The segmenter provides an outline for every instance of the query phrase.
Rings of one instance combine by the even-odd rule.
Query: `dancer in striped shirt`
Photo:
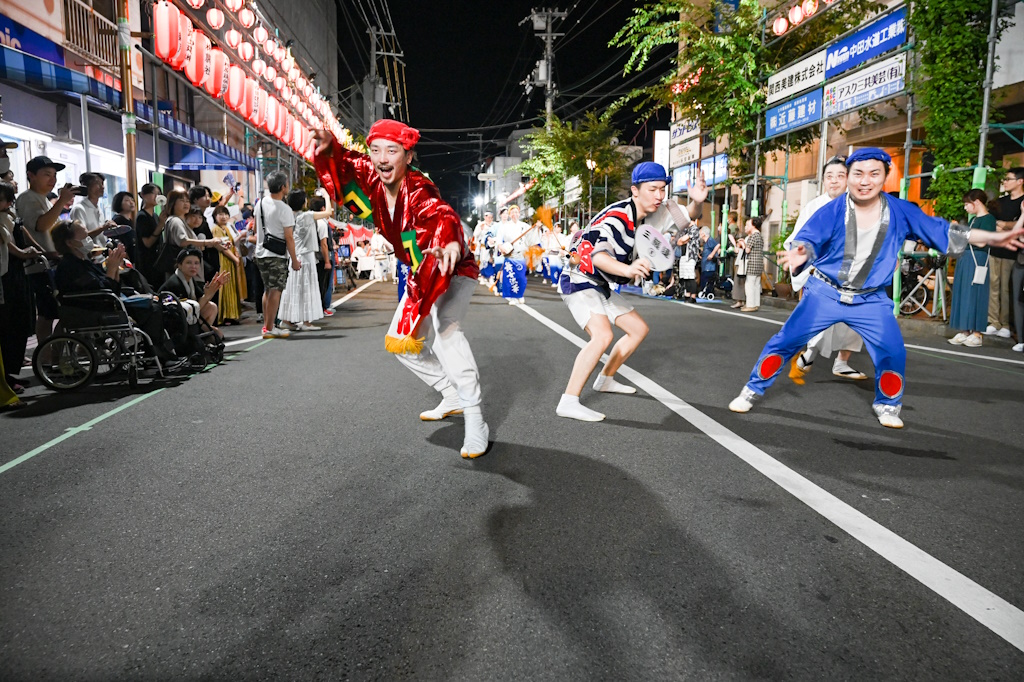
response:
[[[612,324],[626,332],[612,348],[608,361],[595,381],[594,389],[603,392],[633,394],[637,389],[618,383],[614,377],[615,372],[637,348],[648,332],[647,324],[624,298],[611,289],[611,283],[623,284],[650,276],[651,264],[645,259],[634,259],[635,228],[665,205],[666,187],[670,179],[662,165],[644,161],[634,168],[631,179],[630,198],[609,205],[592,220],[589,226],[574,236],[570,249],[570,259],[559,280],[559,291],[575,320],[590,335],[590,340],[577,356],[569,381],[556,410],[559,416],[586,421],[601,421],[606,415],[581,405],[580,393],[613,338]],[[700,176],[689,189],[690,211],[674,210],[677,228],[684,229],[697,214],[709,190]]]

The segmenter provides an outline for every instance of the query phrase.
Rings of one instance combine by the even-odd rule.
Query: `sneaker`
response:
[[[295,331],[320,331],[322,328],[318,326],[304,322],[299,324],[295,326]]]
[[[742,390],[739,396],[732,400],[728,406],[731,411],[739,413],[744,413],[749,412],[755,401],[760,397],[752,390],[745,386]]]
[[[962,345],[965,347],[977,348],[983,346],[982,337],[978,334],[971,334],[967,339],[963,341]]]
[[[264,317],[262,313],[258,313],[256,317],[256,321],[258,322],[262,322],[264,321]]]
[[[637,392],[636,388],[622,384],[616,381],[614,376],[609,376],[599,373],[593,387],[595,391],[624,394],[634,394]]]
[[[953,337],[948,340],[948,343],[955,345],[962,345],[967,339],[970,335],[964,332],[960,332]]]
[[[604,414],[583,406],[579,401],[579,397],[563,394],[556,409],[556,415],[562,417],[576,419],[582,421],[595,422],[605,420]]]
[[[1003,327],[997,331],[995,335],[1001,338],[1011,338],[1011,332],[1009,328]]]
[[[324,309],[323,313],[325,317],[330,317],[334,315],[336,311],[329,309]]]
[[[1011,350],[1017,352],[1024,352],[1024,342],[1017,344],[1013,346]]]
[[[998,330],[997,329],[994,325],[988,325],[985,331],[981,333],[987,335],[991,335],[995,334]]]
[[[285,329],[272,327],[264,332],[262,336],[265,339],[276,339],[289,338],[290,332]]]

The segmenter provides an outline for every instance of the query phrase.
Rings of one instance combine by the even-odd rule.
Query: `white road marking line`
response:
[[[872,550],[1020,650],[1024,652],[1024,612],[1018,608],[922,550],[823,489],[630,367],[623,365],[619,373],[802,502]],[[586,344],[585,340],[526,305],[516,307],[581,349]]]
[[[345,296],[332,304],[330,307],[333,310],[349,300],[371,285],[381,280],[373,279],[349,293]],[[248,343],[256,341],[262,340],[262,335],[253,337],[231,341],[224,344],[226,347]]]
[[[337,301],[331,304],[330,309],[334,310],[339,306],[346,302],[373,284],[382,281],[378,279],[371,279],[371,280],[362,285]]]
[[[1024,366],[1024,361],[1014,359],[997,357],[978,353],[970,353],[939,348],[909,344],[905,344],[905,348],[961,356],[973,359],[1000,362]],[[734,312],[730,310],[720,310],[701,304],[687,304],[677,301],[667,301],[681,306],[702,311],[740,317],[782,327],[784,322],[761,317],[747,313]]]

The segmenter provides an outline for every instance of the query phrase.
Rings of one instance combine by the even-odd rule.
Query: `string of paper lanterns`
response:
[[[189,16],[167,0],[157,0],[153,8],[154,38],[156,55],[173,68],[183,71],[191,83],[216,98],[223,98],[228,107],[309,159],[312,155],[312,132],[304,123],[314,128],[327,128],[343,139],[348,139],[347,131],[338,123],[326,102],[303,75],[294,58],[275,36],[261,23],[257,25],[257,14],[242,0],[219,0],[243,29],[252,29],[251,33],[244,33],[230,25],[223,35],[224,43],[233,50],[243,62],[247,62],[255,78],[248,76],[242,65],[233,63],[230,57],[214,43],[204,31],[194,26]],[[216,6],[205,11],[206,24],[215,31],[224,28],[228,15]],[[207,0],[184,0],[193,10],[200,11],[207,4]],[[271,95],[259,85],[261,77],[274,87],[278,96]],[[260,57],[256,48],[262,48],[267,60]],[[279,64],[277,69],[268,59]]]

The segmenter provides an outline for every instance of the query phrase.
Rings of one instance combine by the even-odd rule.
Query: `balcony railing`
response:
[[[118,52],[116,25],[105,17],[97,13],[90,4],[81,0],[63,0],[65,33],[64,47],[82,57],[84,63],[94,65],[117,74]]]

